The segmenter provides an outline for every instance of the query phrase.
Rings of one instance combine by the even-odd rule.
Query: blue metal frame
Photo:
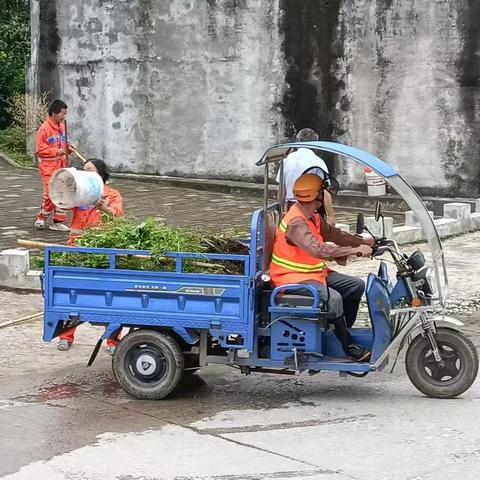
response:
[[[370,272],[367,281],[366,293],[370,319],[374,333],[371,361],[375,362],[385,350],[391,342],[392,336],[392,331],[390,321],[390,301],[388,291],[384,281],[374,274]]]
[[[115,258],[118,256],[133,256],[137,255],[148,256],[154,256],[151,251],[145,250],[116,249],[110,248],[76,247],[50,246],[45,248],[45,267],[49,267],[50,257],[50,252],[86,253],[89,254],[104,254],[109,256],[109,269],[115,269]],[[236,261],[242,261],[244,264],[244,274],[248,276],[250,267],[250,255],[221,254],[201,253],[179,252],[165,252],[159,256],[177,259],[175,273],[182,273],[183,259],[200,259],[213,260]]]
[[[258,167],[269,163],[269,156],[273,154],[275,157],[274,162],[278,161],[277,156],[283,151],[283,155],[295,148],[306,148],[334,153],[350,158],[373,170],[379,174],[386,178],[393,177],[399,173],[392,167],[377,157],[369,153],[359,149],[345,145],[333,142],[315,141],[317,142],[294,142],[272,146],[266,151],[262,157],[256,164]]]
[[[320,296],[318,290],[311,285],[305,284],[300,286],[297,284],[286,284],[275,288],[272,292],[270,296],[270,307],[276,307],[278,306],[275,299],[277,295],[281,292],[285,293],[298,291],[300,287],[305,290],[309,290],[312,295],[313,299],[312,309],[319,309],[320,301],[321,301]]]
[[[395,284],[390,294],[390,303],[392,308],[398,306],[399,302],[403,301],[410,304],[412,300],[412,296],[407,288],[404,280],[400,278]]]

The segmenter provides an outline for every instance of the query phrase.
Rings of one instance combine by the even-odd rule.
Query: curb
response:
[[[17,162],[13,159],[3,152],[0,152],[0,159],[4,161],[10,165],[24,170],[36,170],[38,169],[34,166],[30,166],[22,165]]]
[[[113,172],[111,175],[114,178],[138,181],[148,183],[156,183],[172,187],[192,189],[204,191],[213,191],[222,193],[233,194],[247,193],[256,197],[263,197],[264,187],[263,183],[243,182],[239,181],[193,178],[177,177],[158,175]],[[277,192],[277,185],[269,185],[269,192]]]
[[[30,269],[30,254],[28,250],[24,248],[11,248],[0,252],[0,286],[14,289],[33,290],[41,290],[41,285],[40,281],[42,272]]]
[[[124,173],[111,173],[112,178],[138,181],[148,183],[156,183],[167,186],[205,191],[212,191],[234,195],[239,194],[247,194],[254,197],[263,197],[264,187],[263,183],[243,182],[239,181],[193,178],[177,177],[148,174]],[[368,196],[367,192],[358,190],[341,190],[335,197],[334,205],[355,210],[374,210],[377,201],[381,201],[384,213],[406,211],[410,209],[400,196],[395,194],[389,194],[381,196]],[[443,216],[443,206],[447,203],[466,203],[471,205],[474,212],[477,198],[422,197],[424,204],[438,216]],[[278,190],[277,185],[269,185],[269,194],[273,196]]]

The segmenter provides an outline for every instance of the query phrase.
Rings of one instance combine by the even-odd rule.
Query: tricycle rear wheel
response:
[[[164,398],[174,390],[182,378],[184,367],[184,360],[182,352],[176,340],[166,333],[143,329],[132,332],[124,337],[116,349],[112,361],[113,372],[117,380],[127,393],[138,399],[156,400]]]
[[[409,379],[418,390],[428,396],[436,398],[453,398],[465,392],[473,383],[477,375],[479,366],[478,355],[474,345],[463,333],[453,329],[440,327],[434,335],[442,358],[442,364],[435,361],[428,339],[421,335],[417,336],[409,346],[406,355],[406,369]]]

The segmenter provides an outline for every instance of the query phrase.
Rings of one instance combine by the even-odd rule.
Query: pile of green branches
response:
[[[148,250],[152,254],[148,256],[137,256],[133,255],[117,256],[116,268],[125,269],[175,271],[175,258],[165,257],[165,252],[187,252],[203,254],[209,253],[248,254],[248,248],[239,240],[240,236],[238,232],[230,232],[222,234],[211,234],[205,235],[199,228],[187,229],[168,226],[151,218],[139,222],[135,220],[124,218],[116,218],[102,223],[99,226],[87,229],[76,241],[77,246],[85,247],[127,249],[134,250]],[[51,263],[55,265],[92,267],[93,268],[107,268],[109,264],[108,254],[88,254],[64,252],[52,252]],[[183,261],[184,271],[189,272],[243,274],[243,262],[221,261],[200,258]]]

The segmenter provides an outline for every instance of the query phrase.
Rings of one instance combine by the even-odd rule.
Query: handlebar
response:
[[[384,238],[380,239],[376,239],[373,248],[372,258],[375,257],[379,257],[388,252],[390,253],[397,267],[404,267],[406,256],[401,252],[397,243],[393,240]]]
[[[385,252],[390,251],[391,251],[391,248],[387,246],[383,245],[375,245],[371,248],[373,248],[372,257],[377,257],[383,255]]]

